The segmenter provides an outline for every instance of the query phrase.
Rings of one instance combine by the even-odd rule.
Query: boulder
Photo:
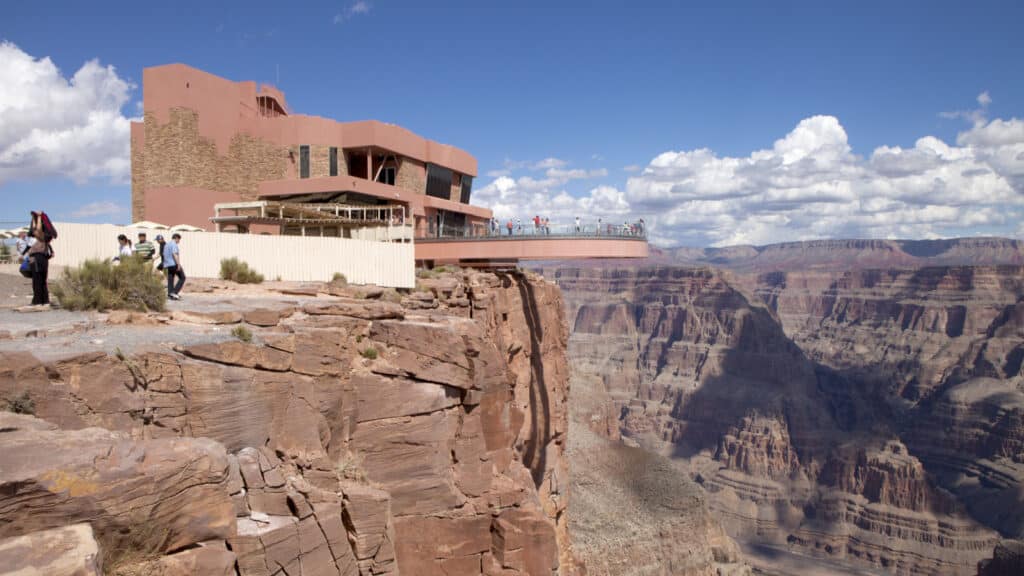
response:
[[[195,324],[221,325],[226,324],[237,324],[241,322],[243,318],[241,312],[232,310],[226,311],[216,311],[208,312],[189,310],[174,310],[171,314],[171,318],[176,321]]]
[[[0,426],[0,533],[0,537],[13,537],[84,521],[91,523],[99,541],[111,550],[172,550],[202,541],[227,537],[235,530],[235,514],[227,489],[229,464],[223,445],[206,438],[180,438],[137,441],[103,429],[91,428],[73,431],[53,430],[19,418],[15,426]]]
[[[132,575],[139,574],[166,576],[235,576],[236,555],[222,546],[202,546],[185,550],[174,554],[161,557],[155,560],[130,566],[123,572]]]
[[[0,540],[0,576],[103,576],[100,552],[91,527],[87,522],[30,533]]]
[[[347,316],[368,320],[391,319],[400,319],[404,317],[404,312],[401,306],[390,302],[374,300],[340,300],[325,304],[310,303],[304,306],[302,310],[311,315],[324,315]]]
[[[291,366],[292,355],[288,353],[271,347],[231,340],[221,342],[195,345],[184,348],[183,353],[194,358],[225,364],[272,371],[287,371]]]
[[[247,323],[255,326],[266,327],[277,326],[281,319],[291,315],[294,310],[290,308],[284,309],[272,309],[260,308],[243,312],[243,320]]]

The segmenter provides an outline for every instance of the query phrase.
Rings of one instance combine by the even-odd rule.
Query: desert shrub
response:
[[[127,534],[106,535],[100,543],[104,550],[103,561],[103,573],[114,576],[149,576],[164,573],[155,563],[163,554],[163,547],[171,537],[170,531],[165,527],[161,527],[157,523],[141,521],[133,524]]]
[[[340,478],[365,483],[367,480],[362,457],[355,453],[347,452],[342,454],[336,466],[336,470]]]
[[[337,272],[332,275],[331,283],[338,284],[345,287],[348,283],[347,278],[343,273]]]
[[[460,271],[460,267],[453,265],[442,265],[434,268],[435,274],[454,273]]]
[[[113,309],[123,309],[139,311],[163,311],[166,303],[166,285],[163,275],[154,269],[151,263],[135,257],[124,257],[118,265],[108,260],[87,260],[78,268],[67,268],[52,289],[62,308],[73,310],[93,309],[103,311]]]
[[[35,408],[34,401],[27,392],[23,392],[20,395],[12,398],[7,401],[7,410],[14,413],[19,414],[35,415]]]
[[[251,342],[253,337],[251,330],[244,326],[239,325],[232,329],[231,334],[239,340],[243,342]]]
[[[436,277],[435,271],[428,269],[424,268],[416,269],[416,278],[432,278]]]
[[[238,258],[232,257],[233,258],[222,259],[220,269],[220,278],[242,284],[258,284],[264,281],[263,275],[251,269],[247,263],[239,260]]]
[[[9,261],[12,257],[12,252],[9,246],[4,243],[0,243],[0,261]]]
[[[381,300],[394,303],[400,303],[402,299],[402,294],[392,288],[384,291],[381,297]]]
[[[378,352],[376,348],[372,347],[368,347],[360,351],[360,354],[365,358],[371,360],[375,360],[378,356]]]

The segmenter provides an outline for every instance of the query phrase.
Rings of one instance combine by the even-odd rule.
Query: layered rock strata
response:
[[[901,573],[973,574],[978,561],[988,555],[998,535],[972,518],[919,458],[913,437],[904,435],[895,406],[869,393],[859,381],[830,367],[785,333],[770,297],[754,298],[720,273],[709,269],[654,268],[637,270],[557,270],[551,272],[565,293],[572,334],[569,353],[581,377],[592,376],[607,400],[591,408],[590,428],[670,458],[709,493],[708,504],[730,535],[748,544]],[[883,344],[876,342],[865,354],[879,354]],[[770,559],[750,559],[770,569]],[[829,342],[825,335],[819,341],[823,349]]]
[[[1024,537],[1024,375],[1021,366],[1024,355],[1024,268],[1018,266],[980,267],[937,267],[912,270],[864,270],[833,274],[790,272],[743,279],[756,296],[776,311],[787,333],[820,366],[822,386],[844,407],[846,420],[891,425],[938,482],[964,502],[973,515],[1009,537]]]
[[[48,530],[88,526],[96,545],[92,561],[110,574],[362,575],[403,574],[573,575],[577,569],[567,532],[568,473],[566,459],[568,372],[565,355],[567,337],[559,292],[554,286],[519,274],[464,273],[424,281],[420,290],[398,302],[378,291],[369,298],[323,298],[276,313],[236,312],[255,334],[251,342],[235,340],[212,324],[202,338],[119,349],[114,353],[68,351],[44,362],[27,351],[0,351],[0,403],[34,412],[34,418],[0,412],[0,553]],[[168,330],[135,322],[123,330]],[[180,313],[171,323],[192,321]]]

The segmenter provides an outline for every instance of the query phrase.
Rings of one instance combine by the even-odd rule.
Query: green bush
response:
[[[233,281],[242,284],[258,284],[264,281],[263,275],[249,268],[248,264],[233,257],[221,260],[220,275],[221,279]]]
[[[253,335],[251,331],[244,326],[240,325],[233,328],[231,334],[239,340],[247,343],[252,341]]]
[[[372,347],[369,347],[363,350],[359,353],[365,358],[371,360],[375,360],[378,356],[378,352],[376,348]]]
[[[348,283],[346,276],[343,273],[337,272],[332,276],[331,283],[334,284],[338,284],[345,287]]]
[[[0,242],[0,261],[9,261],[12,257],[12,252],[10,248],[7,244]]]
[[[123,257],[118,265],[108,260],[87,260],[78,268],[67,268],[52,289],[62,308],[73,310],[95,309],[101,311],[113,309],[123,309],[139,311],[164,311],[166,302],[166,284],[163,275],[154,269],[151,263],[136,257]]]
[[[27,392],[23,392],[22,394],[7,401],[7,405],[8,411],[18,414],[35,415],[35,408],[34,401]]]

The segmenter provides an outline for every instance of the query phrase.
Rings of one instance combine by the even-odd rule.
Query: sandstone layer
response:
[[[460,273],[422,281],[419,291],[403,296],[382,290],[286,301],[270,310],[239,307],[217,312],[183,308],[161,317],[106,316],[131,343],[108,351],[82,351],[74,338],[48,337],[41,360],[39,340],[10,340],[0,348],[0,404],[34,416],[0,413],[0,556],[57,537],[67,541],[69,573],[278,575],[489,574],[570,575],[578,571],[568,534],[568,469],[566,461],[568,374],[563,306],[556,286],[521,274]],[[237,340],[219,325],[244,322],[252,332],[252,341]]]
[[[600,270],[559,269],[548,272],[564,290],[571,329],[570,351],[576,378],[593,378],[604,399],[588,408],[590,427],[608,437],[667,457],[708,492],[708,505],[730,535],[746,545],[899,574],[975,574],[977,561],[990,556],[1001,531],[1012,533],[1012,522],[1024,516],[1016,499],[1021,483],[1013,468],[1018,449],[1020,376],[1014,353],[1020,341],[1016,307],[1021,294],[1019,269],[975,270],[973,276],[924,270],[893,276],[896,286],[857,285],[858,297],[828,299],[833,273],[806,272],[804,276],[775,273],[738,279],[711,269],[648,268]],[[1007,518],[986,517],[972,495],[1002,511]],[[971,465],[956,465],[957,475],[944,476],[949,459],[966,456]]]

